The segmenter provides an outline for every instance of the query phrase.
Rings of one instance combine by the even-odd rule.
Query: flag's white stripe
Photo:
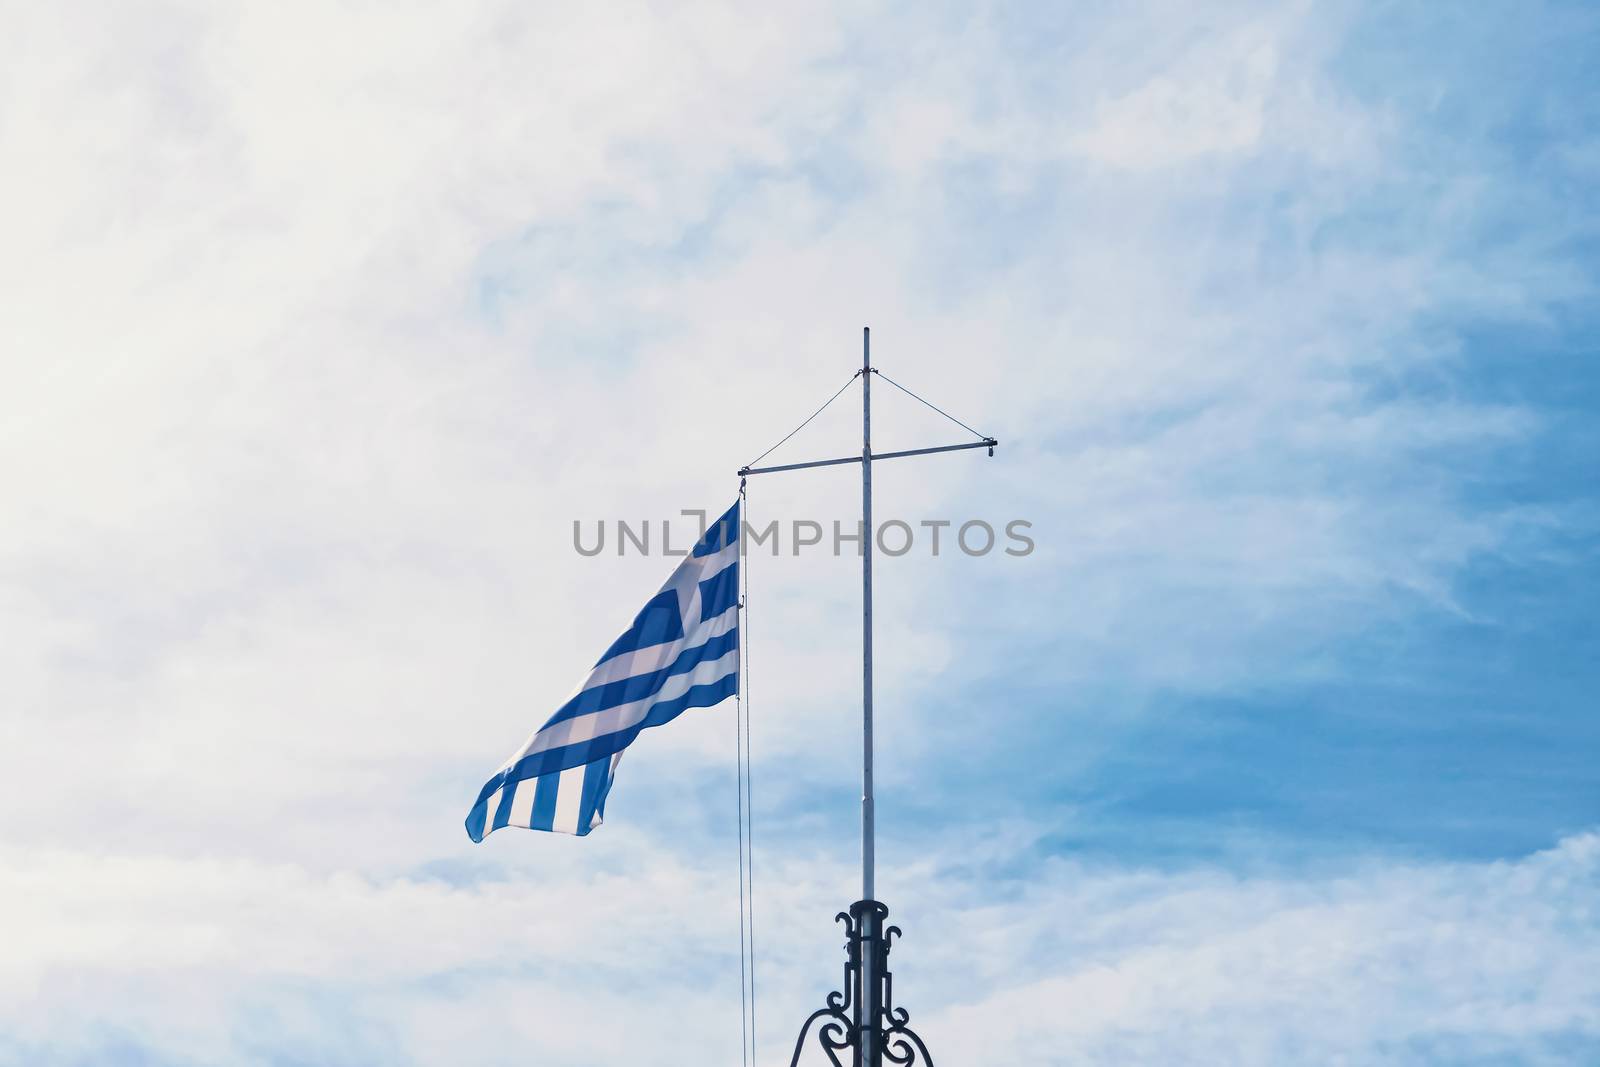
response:
[[[493,828],[499,805],[502,799],[504,792],[503,787],[493,792],[486,805],[485,813],[484,832],[488,833]]]
[[[531,815],[537,789],[537,778],[522,780],[513,787],[512,802],[507,825],[527,827],[531,825]]]
[[[657,692],[639,700],[594,712],[558,723],[539,731],[510,762],[514,763],[528,755],[591,740],[596,737],[628,729],[642,720],[654,704],[679,697],[695,686],[709,684],[737,672],[739,651],[734,648],[718,659],[700,663],[693,671],[667,679]]]
[[[699,645],[710,639],[722,636],[737,626],[739,608],[736,604],[714,618],[703,622],[695,632],[677,640],[620,655],[599,665],[567,699],[589,689],[641,675],[653,673],[670,665],[685,649]]]
[[[552,830],[575,835],[578,829],[578,820],[581,807],[584,782],[587,766],[581,765],[560,772],[555,811],[552,824]]]
[[[682,568],[687,582],[687,575],[694,575],[692,584],[680,585],[680,603],[683,613],[684,630],[692,633],[701,623],[701,601],[699,583],[711,580],[738,562],[738,544],[736,540],[718,552],[695,561],[699,565],[697,570],[692,570],[688,567]]]
[[[702,575],[701,581],[708,580],[739,559],[739,543],[736,537],[731,543],[718,551],[698,559]]]
[[[707,580],[737,560],[739,555],[739,546],[736,540],[717,551],[700,557],[686,556],[667,584],[669,586],[686,573],[698,572],[700,581]]]
[[[696,576],[696,581],[706,581],[737,561],[739,554],[739,546],[736,540],[716,552],[700,557],[687,556],[662,588],[664,589],[678,585],[690,575]]]

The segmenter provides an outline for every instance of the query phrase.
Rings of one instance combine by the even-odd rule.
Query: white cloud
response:
[[[1090,883],[1056,906],[1061,931],[1047,950],[1061,952],[1065,974],[996,991],[939,1019],[960,1035],[951,1046],[971,1058],[985,1050],[1015,1063],[1058,1063],[1063,1052],[1087,1063],[1476,1062],[1511,1056],[1528,1063],[1570,1062],[1570,1042],[1600,1040],[1593,985],[1577,961],[1598,935],[1584,898],[1594,890],[1600,841],[1588,834],[1512,864],[1370,864],[1324,879],[1220,878],[1204,874]],[[982,1025],[998,1015],[1010,1021],[1001,1029]]]
[[[241,861],[9,850],[0,869],[0,906],[28,920],[12,933],[1,969],[6,1033],[24,1045],[68,1040],[88,1053],[108,1036],[201,1062],[263,1062],[248,1048],[254,1015],[270,1011],[282,1027],[275,1040],[326,1063],[348,1031],[400,1049],[403,1063],[510,1062],[536,1047],[549,1063],[637,1062],[674,1064],[731,1053],[733,904],[723,875],[634,839],[602,856],[649,874],[594,874],[591,857],[564,842],[506,880],[467,887]],[[1010,1063],[1424,1063],[1443,1049],[1455,1063],[1515,1052],[1527,1063],[1555,1062],[1559,1039],[1600,1042],[1599,988],[1588,964],[1600,942],[1590,902],[1600,875],[1600,840],[1588,834],[1512,863],[1436,863],[1354,860],[1318,874],[1124,871],[1055,861],[997,889],[981,872],[1013,845],[983,845],[927,857],[897,877],[921,888],[897,916],[910,933],[896,951],[897,993],[938,1055],[959,1063],[997,1056]],[[764,1061],[774,1062],[836,966],[826,919],[841,870],[828,863],[774,856],[760,885]],[[609,1016],[625,1025],[572,1024]]]
[[[1257,31],[1244,31],[1219,44],[1194,49],[1193,59],[1121,96],[1097,102],[1090,126],[1071,140],[1074,149],[1094,160],[1115,166],[1139,169],[1165,168],[1194,157],[1251,150],[1260,140],[1270,93],[1275,87],[1277,56],[1272,37]]]

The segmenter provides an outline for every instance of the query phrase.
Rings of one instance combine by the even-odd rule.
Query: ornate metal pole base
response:
[[[813,1013],[802,1026],[790,1067],[798,1067],[808,1034],[820,1020],[815,1035],[834,1067],[847,1067],[840,1054],[848,1051],[848,1067],[881,1067],[885,1063],[900,1065],[922,1064],[933,1067],[933,1061],[921,1039],[908,1027],[909,1012],[893,1004],[892,977],[887,964],[892,939],[903,934],[898,927],[885,927],[888,908],[875,900],[860,900],[835,918],[845,924],[847,932],[845,973],[842,990],[828,993],[825,1007]]]

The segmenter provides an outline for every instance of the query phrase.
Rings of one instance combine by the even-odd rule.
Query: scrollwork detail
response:
[[[894,1005],[892,975],[888,968],[889,950],[895,939],[904,935],[898,926],[883,927],[889,909],[877,901],[863,900],[835,917],[847,929],[846,958],[842,991],[830,991],[825,998],[827,1006],[813,1013],[805,1022],[796,1043],[790,1067],[798,1067],[808,1034],[819,1020],[827,1020],[816,1030],[817,1038],[833,1067],[847,1067],[840,1053],[850,1050],[849,1067],[881,1067],[882,1062],[902,1067],[934,1067],[933,1060],[921,1038],[909,1028],[910,1012]],[[871,1058],[879,1062],[864,1064],[861,1043],[863,1010],[876,1002],[880,1017],[874,1021],[876,1055]],[[861,999],[855,997],[864,959],[873,961],[872,973],[877,989],[861,990]]]

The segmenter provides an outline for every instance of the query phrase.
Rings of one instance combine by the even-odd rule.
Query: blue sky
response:
[[[9,12],[0,72],[0,283],[0,667],[7,682],[0,853],[0,1064],[732,1063],[739,1052],[731,706],[686,716],[629,751],[601,831],[581,840],[509,831],[474,847],[460,826],[475,791],[664,578],[666,559],[576,555],[571,523],[725,508],[742,465],[832,393],[859,364],[859,327],[873,326],[875,365],[1003,442],[1001,449],[884,465],[878,517],[1030,520],[1038,550],[1024,559],[917,552],[878,564],[881,894],[904,927],[895,988],[942,1063],[1576,1065],[1600,1056],[1597,638],[1600,371],[1595,360],[1600,101],[1590,83],[1600,19],[1588,5],[1117,4],[539,10],[488,0],[440,9],[324,5],[58,4]],[[854,560],[815,555],[750,560],[760,1064],[775,1063],[839,969],[832,915],[855,891],[858,581]],[[753,481],[752,518],[852,520],[858,490],[845,469]],[[884,448],[939,443],[960,432],[891,390],[877,390],[874,426]],[[847,454],[859,438],[852,403],[840,402],[772,459]]]

